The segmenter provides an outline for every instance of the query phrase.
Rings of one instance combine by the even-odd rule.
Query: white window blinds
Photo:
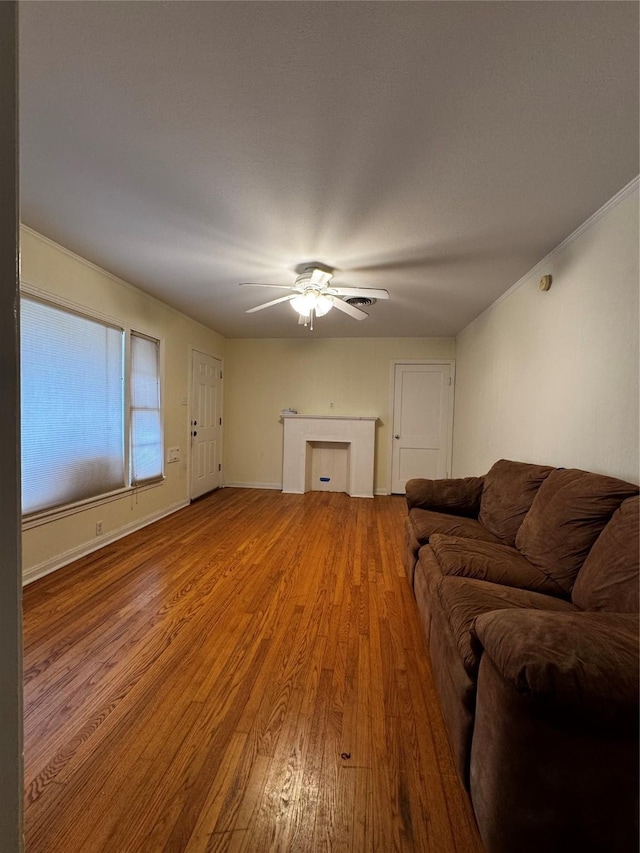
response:
[[[124,389],[123,372],[124,330],[24,297],[21,309],[22,489],[24,514],[31,513],[107,493],[125,486],[124,439]]]
[[[160,402],[160,383],[159,342],[132,332],[131,339],[131,368],[130,385],[131,405],[130,410],[131,426],[130,443],[131,479],[132,485],[161,477],[163,464],[163,441]]]

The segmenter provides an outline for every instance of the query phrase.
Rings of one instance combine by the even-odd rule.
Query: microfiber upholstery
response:
[[[561,587],[551,578],[524,558],[517,549],[501,543],[489,542],[439,534],[435,534],[430,537],[429,543],[444,575],[472,578],[560,597],[567,597]]]
[[[439,532],[473,538],[480,538],[489,541],[498,541],[496,537],[477,520],[484,479],[482,476],[461,478],[432,480],[413,478],[406,482],[406,498],[408,510],[405,529],[405,540],[403,552],[403,562],[408,579],[413,587],[415,568],[420,547],[428,543],[431,534]]]
[[[541,485],[553,469],[552,467],[499,459],[485,476],[478,519],[486,528],[507,545],[514,546],[518,531]]]
[[[435,685],[458,775],[469,792],[486,853],[558,853],[570,849],[638,853],[638,725],[640,689],[638,656],[640,548],[640,499],[638,486],[610,477],[573,469],[559,469],[501,460],[477,484],[472,478],[443,485],[441,481],[412,481],[412,497],[425,503],[408,505],[406,553],[411,563],[410,579],[429,652]]]
[[[628,613],[639,613],[640,550],[638,546],[640,538],[640,496],[624,500],[607,524],[591,549],[577,577],[572,593],[572,601],[582,610]]]
[[[638,494],[638,487],[617,479],[575,469],[556,469],[549,474],[541,485],[516,537],[516,547],[532,563],[557,582],[566,594],[570,594],[576,577],[588,553],[612,515],[624,500]]]
[[[441,533],[473,539],[481,539],[486,541],[495,542],[499,541],[492,533],[484,528],[476,519],[422,509],[414,508],[409,511],[408,516],[414,536],[424,545],[434,533]]]
[[[515,609],[540,609],[552,611],[574,612],[578,609],[569,602],[542,594],[472,579],[443,576],[436,586],[435,590],[439,607],[453,637],[464,667],[469,676],[474,678],[477,674],[482,647],[471,630],[474,620],[485,613],[496,610]]]
[[[638,853],[638,756],[637,723],[630,735],[621,727],[597,727],[581,721],[578,715],[555,713],[553,708],[542,710],[538,702],[522,695],[496,669],[489,654],[485,650],[479,670],[469,774],[473,806],[486,853],[565,853],[572,850],[588,853]]]
[[[484,477],[468,477],[464,478],[438,479],[426,479],[416,478],[408,480],[405,487],[407,505],[410,510],[416,507],[454,515],[462,515],[477,518],[480,506]]]
[[[563,717],[573,722],[608,729],[620,736],[623,729],[630,733],[637,730],[639,708],[638,691],[638,614],[622,614],[573,612],[561,613],[503,610],[483,614],[475,620],[472,630],[474,639],[491,659],[505,681],[542,713],[547,710],[557,719]]]

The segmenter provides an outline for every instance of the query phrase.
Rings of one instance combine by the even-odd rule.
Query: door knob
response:
[[[193,430],[191,434],[193,438],[197,436],[197,431]]]
[[[399,434],[395,434],[395,439],[399,439],[400,437],[400,435]]]

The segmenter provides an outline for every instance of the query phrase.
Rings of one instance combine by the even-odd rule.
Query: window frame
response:
[[[126,446],[125,455],[126,472],[129,479],[129,487],[138,488],[164,479],[165,462],[164,441],[164,405],[162,358],[163,349],[160,338],[143,332],[136,326],[125,331],[125,376],[124,380],[125,388],[125,442]],[[133,342],[134,337],[152,342],[157,345],[158,361],[158,390],[159,404],[158,409],[160,420],[161,443],[162,449],[160,461],[160,474],[154,477],[138,480],[134,479],[132,452],[133,429],[132,424],[133,398],[132,388]]]
[[[20,298],[24,297],[105,325],[121,330],[124,334],[123,350],[124,356],[124,410],[123,415],[124,437],[124,458],[125,474],[130,482],[121,488],[93,497],[22,515],[22,529],[26,530],[62,518],[81,512],[87,509],[109,503],[137,493],[162,486],[166,478],[165,471],[165,419],[164,390],[165,342],[164,337],[140,324],[126,322],[121,319],[75,302],[21,279],[20,286]],[[158,342],[159,352],[160,418],[162,433],[162,448],[161,473],[159,477],[136,484],[131,483],[131,333]]]

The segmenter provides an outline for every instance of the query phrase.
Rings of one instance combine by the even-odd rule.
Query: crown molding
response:
[[[21,222],[20,229],[48,245],[61,253],[82,264],[86,267],[106,277],[121,286],[138,294],[142,294],[147,298],[160,305],[165,309],[180,317],[188,320],[217,335],[222,339],[227,340],[220,333],[155,296],[147,292],[94,263]],[[32,287],[37,287],[41,290],[48,293],[46,286],[39,285],[29,282]]]
[[[638,192],[640,185],[640,174],[626,185],[595,212],[567,237],[544,257],[468,324],[456,335],[456,339],[465,331],[471,327],[486,314],[490,312],[548,265],[551,260],[560,253],[629,196]]]

